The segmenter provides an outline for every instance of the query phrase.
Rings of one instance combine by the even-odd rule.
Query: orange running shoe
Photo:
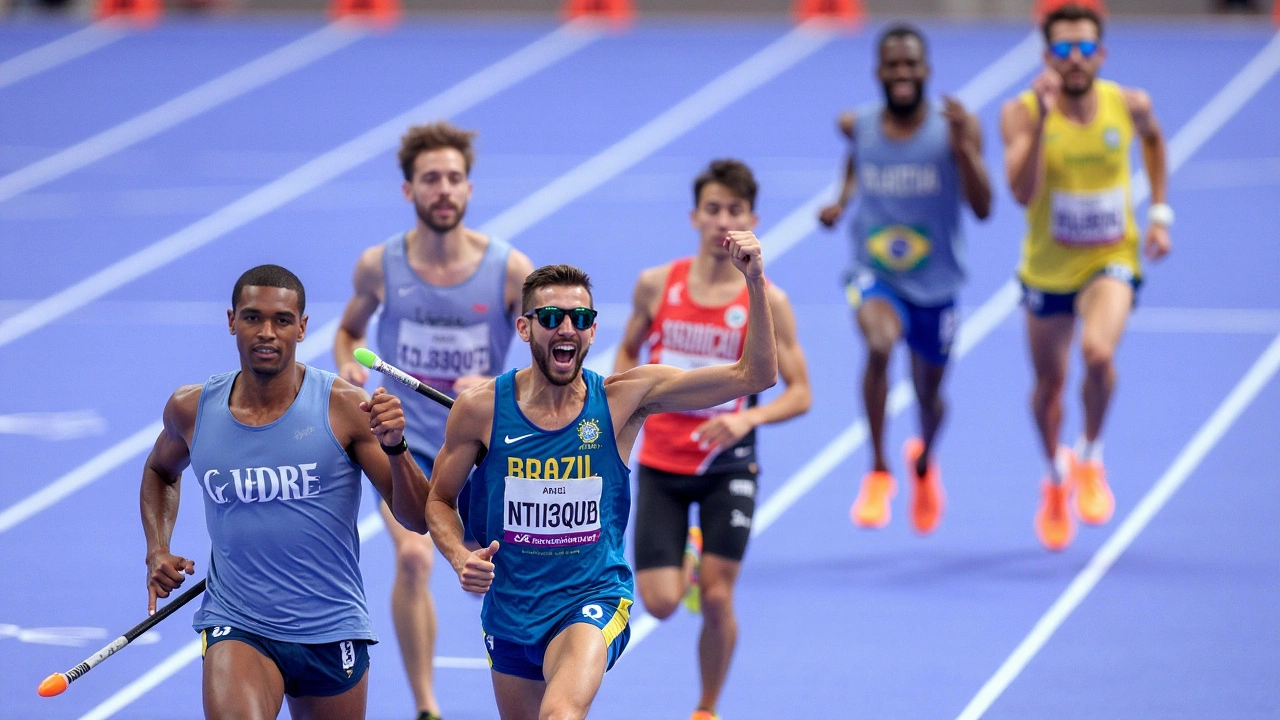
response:
[[[1071,466],[1071,476],[1073,485],[1076,512],[1081,521],[1093,525],[1100,525],[1109,521],[1114,511],[1114,496],[1106,480],[1105,469],[1100,461],[1073,462]]]
[[[700,709],[693,712],[690,720],[720,720],[719,716],[714,712]]]
[[[1042,488],[1043,498],[1035,517],[1036,534],[1043,545],[1051,551],[1060,551],[1066,548],[1073,539],[1075,531],[1074,521],[1068,508],[1069,488],[1063,483],[1054,483],[1048,479],[1044,479]]]
[[[923,441],[918,438],[911,438],[904,445],[903,451],[908,468],[908,475],[914,480],[911,484],[911,503],[912,525],[919,534],[926,535],[933,531],[940,520],[945,502],[945,493],[940,478],[940,470],[936,462],[931,460],[923,477],[916,474],[917,461],[924,449]]]
[[[858,527],[879,529],[887,525],[890,519],[889,501],[896,493],[896,481],[890,473],[883,471],[871,471],[864,476],[859,492],[851,509],[851,520]]]

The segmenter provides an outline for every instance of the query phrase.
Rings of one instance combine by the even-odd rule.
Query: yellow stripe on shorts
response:
[[[615,613],[609,622],[601,629],[607,644],[611,644],[622,632],[626,627],[629,621],[629,610],[633,602],[624,598],[620,602]]]
[[[201,639],[201,658],[205,658],[204,657],[207,651],[208,644],[207,639],[207,629],[201,631],[200,635]]]

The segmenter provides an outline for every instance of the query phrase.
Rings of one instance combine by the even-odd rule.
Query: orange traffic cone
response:
[[[564,14],[568,19],[591,18],[604,19],[616,23],[627,23],[634,19],[635,13],[633,4],[631,0],[567,0],[564,6]]]
[[[149,23],[158,20],[162,13],[163,7],[161,0],[97,0],[95,7],[95,15],[100,19],[111,18],[132,20]]]
[[[797,0],[794,7],[794,15],[797,22],[803,22],[815,19],[824,19],[847,23],[858,23],[865,19],[865,11],[862,0]]]
[[[349,18],[373,21],[378,24],[393,24],[399,19],[401,12],[400,0],[333,0],[330,9],[330,15],[335,19]]]

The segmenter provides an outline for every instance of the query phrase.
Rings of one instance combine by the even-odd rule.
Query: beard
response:
[[[1061,87],[1064,94],[1073,98],[1079,98],[1085,95],[1091,90],[1094,79],[1092,74],[1085,73],[1085,79],[1078,84],[1073,84],[1064,77]]]
[[[457,227],[462,221],[465,215],[466,210],[466,206],[461,206],[451,203],[448,204],[456,211],[456,216],[451,223],[442,224],[434,220],[432,214],[432,210],[435,205],[429,206],[425,206],[415,203],[415,210],[418,217],[423,223],[433,231],[439,234],[447,233]]]
[[[557,386],[565,386],[570,384],[578,378],[587,352],[580,346],[575,353],[574,365],[571,370],[563,374],[558,374],[553,365],[550,352],[547,348],[541,345],[531,343],[530,347],[532,356],[535,363],[540,369],[545,377],[553,384]]]
[[[906,103],[900,103],[895,100],[891,87],[893,83],[882,83],[887,108],[891,114],[900,119],[909,117],[916,112],[924,100],[924,82],[914,82],[916,91],[913,99]]]

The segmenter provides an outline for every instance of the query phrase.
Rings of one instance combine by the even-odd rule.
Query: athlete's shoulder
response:
[[[355,284],[358,291],[367,291],[375,285],[380,287],[384,280],[384,262],[386,247],[384,243],[379,243],[362,251],[355,268]]]
[[[166,413],[171,408],[175,411],[190,415],[194,419],[203,389],[204,384],[192,384],[179,387],[172,394],[166,406]]]
[[[1143,88],[1117,86],[1118,91],[1131,115],[1147,114],[1152,111],[1153,102],[1149,94]]]

